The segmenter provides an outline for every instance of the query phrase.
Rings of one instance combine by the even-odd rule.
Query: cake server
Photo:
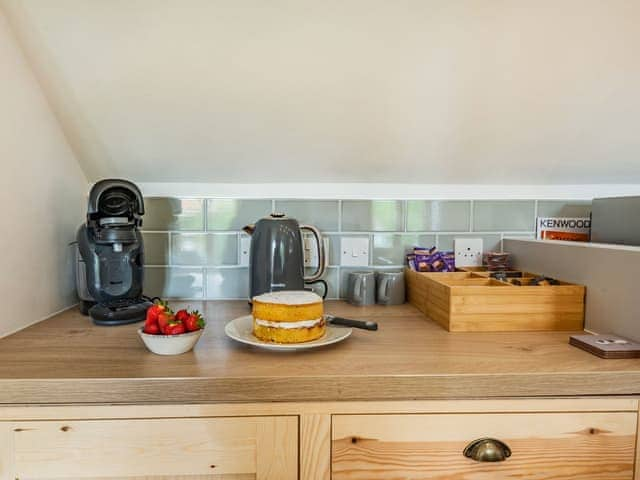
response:
[[[357,328],[374,331],[378,329],[378,323],[371,321],[364,321],[344,318],[331,315],[325,315],[325,319],[328,324],[343,326]]]

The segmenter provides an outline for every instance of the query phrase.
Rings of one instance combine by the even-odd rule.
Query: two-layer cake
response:
[[[253,298],[253,334],[261,340],[278,343],[300,343],[318,339],[324,335],[326,328],[323,312],[323,299],[311,291],[280,291],[262,294]]]

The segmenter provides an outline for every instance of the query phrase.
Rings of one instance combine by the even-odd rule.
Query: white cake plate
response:
[[[254,336],[252,332],[253,328],[253,319],[251,315],[246,315],[235,319],[226,324],[225,329],[226,335],[236,341],[246,344],[267,349],[279,351],[287,351],[309,349],[321,347],[333,344],[344,340],[352,334],[352,328],[348,327],[334,326],[328,323],[325,334],[320,338],[309,342],[286,344],[281,344],[263,341]]]

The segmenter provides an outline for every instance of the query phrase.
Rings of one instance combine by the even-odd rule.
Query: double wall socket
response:
[[[483,264],[483,239],[463,238],[454,238],[455,267],[459,267],[482,266]]]

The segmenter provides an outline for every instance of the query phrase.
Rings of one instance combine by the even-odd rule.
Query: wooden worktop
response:
[[[98,328],[74,309],[0,340],[0,404],[181,402],[185,403],[350,400],[397,400],[404,399],[603,395],[640,395],[640,360],[603,360],[568,345],[569,332],[529,333],[448,333],[409,305],[393,307],[354,307],[342,302],[327,302],[327,312],[353,318],[374,319],[381,325],[378,332],[355,330],[352,336],[342,343],[313,351],[273,352],[239,344],[225,337],[224,324],[233,318],[249,313],[249,305],[242,301],[190,302],[190,306],[202,310],[209,323],[194,351],[180,356],[168,357],[154,355],[146,350],[135,331],[139,325]]]

